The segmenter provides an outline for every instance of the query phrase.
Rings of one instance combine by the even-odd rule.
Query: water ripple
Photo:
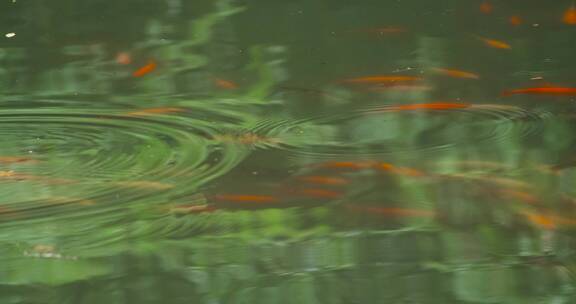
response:
[[[151,115],[132,115],[134,109],[120,105],[103,106],[79,102],[34,102],[33,107],[19,100],[20,107],[6,102],[0,109],[0,144],[2,148],[0,156],[0,193],[2,197],[0,212],[0,222],[13,223],[18,220],[90,215],[117,210],[132,202],[145,201],[158,203],[192,194],[203,184],[228,171],[247,155],[248,150],[214,141],[221,127],[234,119],[217,120],[223,116],[202,108],[184,108],[174,113],[155,113]]]
[[[479,104],[460,108],[437,110],[401,110],[396,106],[373,107],[342,113],[314,116],[296,120],[264,120],[253,130],[259,134],[277,139],[275,147],[290,153],[293,157],[306,156],[321,159],[375,157],[386,156],[391,154],[420,155],[427,152],[450,149],[465,145],[476,145],[533,135],[541,130],[545,120],[551,116],[544,112],[539,112],[518,107],[505,105]]]

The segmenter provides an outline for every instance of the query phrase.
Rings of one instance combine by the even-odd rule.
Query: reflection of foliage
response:
[[[313,148],[331,146],[335,156],[344,148],[375,161],[371,154],[392,145],[408,149],[427,141],[450,140],[474,135],[475,127],[465,128],[467,121],[449,121],[440,116],[391,114],[386,120],[368,115],[346,122],[305,120],[294,126],[264,134],[257,133],[260,122],[269,118],[263,111],[275,86],[288,78],[284,69],[286,50],[283,46],[250,46],[245,54],[211,51],[220,47],[222,28],[231,28],[230,17],[244,10],[228,0],[216,0],[210,12],[186,21],[173,14],[168,19],[154,16],[160,2],[144,7],[136,1],[84,1],[81,17],[96,18],[90,9],[100,7],[115,17],[115,25],[133,17],[139,22],[127,22],[133,35],[110,34],[116,38],[83,39],[43,55],[24,46],[5,47],[0,51],[2,94],[59,95],[80,99],[72,94],[99,95],[115,101],[128,99],[135,107],[179,106],[190,111],[175,111],[161,118],[165,125],[190,120],[195,109],[206,107],[219,115],[197,114],[207,119],[182,135],[198,131],[200,140],[185,142],[189,151],[201,151],[199,145],[209,145],[212,150],[234,147],[234,154],[219,159],[218,170],[199,178],[195,175],[167,176],[168,184],[147,179],[132,181],[131,170],[124,170],[105,182],[138,193],[136,203],[116,207],[114,197],[97,198],[116,208],[101,208],[91,200],[82,200],[75,194],[96,185],[65,183],[51,187],[31,186],[27,182],[55,182],[28,168],[25,175],[14,170],[23,164],[2,164],[0,175],[6,191],[19,192],[16,200],[25,202],[34,196],[30,221],[19,221],[18,214],[0,209],[0,252],[6,266],[0,269],[0,303],[171,303],[394,303],[410,300],[417,303],[486,302],[528,303],[535,298],[549,298],[552,303],[573,296],[574,277],[563,270],[573,268],[573,242],[568,231],[553,232],[531,227],[514,213],[525,209],[526,193],[495,191],[508,181],[531,182],[542,189],[530,189],[538,194],[555,185],[553,177],[513,169],[531,162],[543,162],[548,154],[518,152],[526,150],[521,128],[510,128],[516,139],[488,144],[469,142],[464,147],[429,156],[433,162],[446,161],[437,167],[409,159],[385,159],[397,164],[396,171],[371,169],[342,174],[351,184],[349,193],[335,202],[308,206],[293,198],[293,205],[250,210],[215,208],[205,199],[195,201],[169,181],[185,180],[189,189],[197,190],[205,183],[230,172],[260,144],[313,152],[298,158],[296,170],[282,161],[268,166],[280,172],[314,173],[313,165],[324,156]],[[174,148],[164,142],[115,142],[111,131],[106,142],[73,155],[89,163],[101,150],[121,150],[135,158],[135,168],[162,167]],[[233,93],[213,88],[214,74],[227,72],[222,61],[249,61],[241,70],[248,80]],[[369,212],[378,204],[419,210],[423,214],[439,213],[438,223],[431,216],[407,218],[351,213],[344,205],[355,204],[362,208],[365,201]],[[565,150],[571,146],[570,126],[555,121],[544,136],[548,152]],[[509,169],[476,169],[461,175],[458,161],[468,159],[483,155],[509,165]],[[134,80],[129,73],[152,57],[159,63],[157,72]],[[122,67],[113,62],[114,53],[125,48],[134,55],[134,66]],[[422,65],[436,64],[434,56],[425,40],[420,51]],[[418,180],[402,169],[428,165],[431,173]],[[10,145],[0,147],[1,155],[19,155],[23,150]],[[531,210],[552,207],[559,201],[552,195]],[[105,30],[78,28],[69,37],[84,33],[104,35]],[[15,287],[35,285],[50,287],[50,293],[40,287],[32,294]],[[173,197],[151,196],[166,189],[187,195]],[[46,36],[36,44],[54,44],[58,37]],[[39,151],[57,148],[31,142],[30,146]],[[72,217],[65,207],[82,209],[82,216]],[[68,159],[57,159],[52,166],[64,169]],[[48,25],[55,22],[43,14],[37,24]],[[101,97],[87,113],[100,113]],[[65,190],[68,196],[54,197],[54,187]],[[34,2],[37,10],[50,10],[51,5]],[[201,155],[197,153],[185,162],[191,167]],[[198,172],[212,165],[209,160],[195,168]],[[176,206],[188,205],[187,211],[172,212]],[[541,255],[553,247],[559,256]],[[143,115],[132,120],[158,119],[152,115]],[[517,286],[539,286],[528,293]],[[132,11],[119,17],[109,10]],[[211,130],[232,130],[224,134],[209,134]],[[74,144],[66,143],[64,151],[75,151]],[[565,187],[573,194],[572,180]],[[436,130],[430,136],[420,130]],[[291,118],[280,112],[281,120]],[[100,23],[89,19],[90,26]]]

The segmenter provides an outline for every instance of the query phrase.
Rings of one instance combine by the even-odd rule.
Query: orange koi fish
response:
[[[498,177],[494,175],[479,176],[462,174],[458,173],[447,174],[439,175],[439,177],[450,178],[448,179],[454,178],[480,182],[482,183],[491,184],[495,186],[510,188],[520,189],[524,189],[524,190],[533,188],[533,186],[525,182],[513,179],[502,177]]]
[[[553,217],[525,210],[522,210],[521,213],[523,215],[527,218],[526,219],[536,226],[548,230],[552,230],[557,228],[557,223],[554,219]]]
[[[239,85],[234,82],[227,80],[218,78],[214,78],[213,80],[215,85],[220,88],[223,89],[230,90],[237,89]]]
[[[151,61],[146,65],[133,72],[133,77],[141,77],[155,70],[157,66],[157,64],[153,61]]]
[[[576,96],[576,88],[568,87],[534,87],[532,88],[527,88],[517,89],[506,91],[501,94],[503,96],[508,96],[520,94],[543,95],[571,96]]]
[[[443,110],[458,109],[467,108],[471,106],[470,104],[462,103],[444,103],[441,102],[437,103],[431,103],[413,104],[394,106],[388,109],[393,111],[412,110]]]
[[[0,180],[15,181],[35,181],[44,183],[49,184],[65,184],[74,183],[77,181],[66,179],[52,178],[48,177],[33,175],[24,174],[18,173],[12,170],[8,170],[6,171],[0,171]]]
[[[17,174],[12,170],[9,170],[5,171],[0,171],[0,177],[13,177]]]
[[[480,7],[479,8],[482,13],[487,14],[491,14],[493,10],[493,6],[490,2],[486,1],[483,1],[480,5]]]
[[[130,54],[127,52],[118,52],[115,59],[117,63],[123,65],[127,65],[131,63],[132,62]]]
[[[321,168],[338,169],[350,169],[357,170],[370,168],[375,163],[371,161],[360,161],[356,162],[350,161],[334,161],[330,162],[327,162],[316,165],[317,166]]]
[[[436,73],[455,78],[473,79],[477,79],[481,78],[477,74],[469,72],[458,70],[453,69],[437,68],[432,68],[432,70]]]
[[[183,112],[186,110],[182,108],[172,107],[163,107],[159,108],[152,108],[146,109],[139,111],[130,112],[125,115],[134,116],[141,116],[159,114]]]
[[[299,177],[300,180],[310,183],[326,185],[332,185],[336,186],[345,185],[349,183],[350,182],[346,179],[340,177],[318,176],[302,176],[304,177]]]
[[[486,45],[493,48],[502,49],[510,49],[513,47],[507,43],[502,41],[491,39],[486,38],[482,37],[476,37],[480,40]]]
[[[27,157],[9,156],[0,156],[0,164],[6,164],[25,163],[30,164],[39,162],[38,160],[31,158]]]
[[[222,201],[236,202],[259,203],[274,203],[278,201],[275,197],[266,195],[246,195],[228,194],[224,194],[222,195],[217,195],[213,196],[214,199]]]
[[[299,193],[303,195],[315,198],[320,198],[335,199],[340,197],[344,194],[343,193],[335,191],[328,190],[322,189],[304,189],[298,192]]]
[[[352,210],[357,212],[368,213],[385,216],[415,217],[424,217],[428,218],[437,216],[436,215],[435,211],[427,210],[414,209],[391,207],[374,207],[352,206],[347,207]]]
[[[514,26],[518,26],[522,24],[523,22],[522,18],[516,15],[512,15],[514,16],[510,16],[508,20],[510,24]]]
[[[418,170],[410,168],[404,167],[400,167],[387,163],[380,163],[374,166],[376,167],[374,168],[389,172],[401,175],[403,175],[415,177],[424,176],[424,173]]]
[[[498,190],[498,193],[504,197],[508,199],[511,199],[519,201],[524,203],[533,205],[538,204],[542,201],[539,198],[532,194],[524,191],[513,190],[507,189],[501,189],[503,190]]]
[[[346,79],[341,81],[342,83],[365,84],[388,84],[402,82],[413,82],[422,80],[422,77],[408,76],[365,76],[367,77],[362,77]]]
[[[576,4],[575,6],[574,3],[565,11],[562,19],[563,23],[570,25],[576,25]]]

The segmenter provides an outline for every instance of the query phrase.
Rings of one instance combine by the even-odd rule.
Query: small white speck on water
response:
[[[5,37],[10,38],[14,37],[16,34],[17,33],[11,32],[10,33],[6,33],[5,36]]]

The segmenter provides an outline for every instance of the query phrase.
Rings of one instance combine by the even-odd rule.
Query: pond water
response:
[[[465,1],[319,0],[278,1],[236,0],[122,0],[44,1],[4,0],[0,10],[0,303],[60,304],[181,303],[343,304],[376,303],[477,304],[481,303],[576,304],[576,62],[576,5],[571,1],[469,0]]]

